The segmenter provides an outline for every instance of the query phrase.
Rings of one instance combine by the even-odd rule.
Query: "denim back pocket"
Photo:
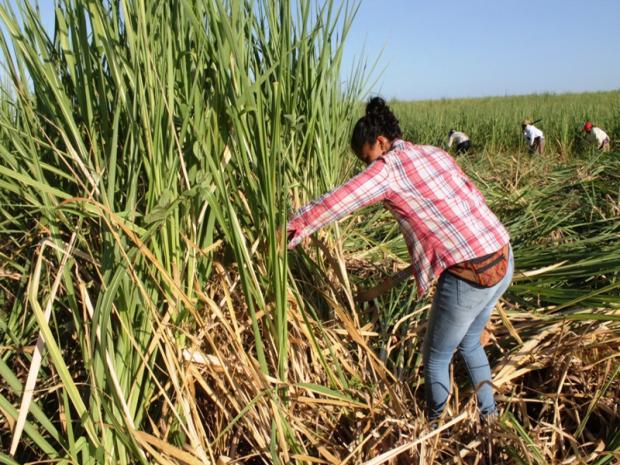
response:
[[[492,288],[486,288],[470,284],[461,278],[457,278],[457,302],[460,307],[469,309],[481,307],[487,301]]]

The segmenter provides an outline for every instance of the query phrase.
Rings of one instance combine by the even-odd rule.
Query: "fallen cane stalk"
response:
[[[45,345],[45,341],[42,333],[39,333],[32,359],[31,365],[26,382],[24,386],[22,398],[18,416],[13,434],[11,446],[9,452],[11,456],[15,455],[25,425],[28,412],[33,396],[37,378],[42,360],[42,355]],[[44,318],[47,323],[51,315],[53,303],[60,285],[64,268],[69,258],[76,239],[76,234],[74,231],[69,242],[63,252],[62,258],[45,307]],[[34,272],[31,279],[31,284],[36,288],[38,287],[45,247],[53,243],[49,240],[44,240],[41,244]]]
[[[468,414],[465,412],[438,428],[424,435],[413,441],[400,446],[382,454],[369,461],[366,462],[362,465],[379,465],[386,462],[417,445],[439,434],[444,430],[465,419]]]

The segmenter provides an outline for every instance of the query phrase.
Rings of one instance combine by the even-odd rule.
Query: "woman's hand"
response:
[[[296,230],[288,229],[285,227],[281,227],[276,230],[276,240],[279,245],[282,242],[284,234],[286,234],[286,245],[288,248],[288,245],[295,235]]]

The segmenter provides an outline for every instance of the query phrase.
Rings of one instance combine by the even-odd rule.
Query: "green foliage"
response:
[[[38,336],[45,345],[34,391],[15,458],[0,453],[1,463],[49,460],[62,464],[215,463],[230,451],[268,463],[310,462],[309,457],[368,459],[380,448],[360,449],[354,441],[380,430],[394,411],[405,416],[420,384],[419,335],[426,304],[406,285],[375,301],[374,315],[364,314],[353,304],[351,281],[364,286],[409,257],[396,225],[380,207],[361,212],[322,233],[313,246],[288,254],[281,234],[290,211],[340,182],[359,168],[347,149],[351,126],[359,109],[363,68],[355,69],[346,89],[341,86],[340,67],[344,42],[356,5],[304,0],[176,0],[171,2],[58,0],[53,37],[48,36],[30,2],[22,0],[14,12],[7,2],[0,7],[0,19],[6,31],[0,41],[7,82],[0,108],[0,442],[10,444]],[[530,271],[558,265],[541,273],[518,278],[510,293],[513,304],[538,321],[606,322],[615,331],[620,264],[617,154],[596,158],[574,137],[586,117],[617,137],[620,129],[616,109],[620,94],[614,93],[394,104],[408,137],[416,142],[441,144],[452,125],[469,133],[478,149],[461,161],[512,234],[519,270]],[[548,157],[524,156],[518,123],[525,115],[540,119],[548,138]],[[515,456],[544,453],[514,416],[515,429],[525,445]],[[371,340],[359,327],[376,321],[378,338]],[[372,349],[376,349],[402,381],[385,369]],[[615,393],[615,373],[600,394]],[[207,360],[187,360],[186,347]],[[618,449],[617,432],[609,444]],[[593,404],[586,415],[597,415]]]
[[[205,311],[206,292],[215,277],[215,263],[235,270],[241,294],[234,299],[251,321],[253,340],[247,350],[256,357],[257,378],[271,376],[286,382],[289,378],[287,252],[276,231],[284,227],[290,208],[290,192],[299,201],[332,184],[341,171],[351,110],[361,89],[356,76],[345,90],[340,83],[341,49],[355,8],[330,2],[180,0],[171,2],[58,0],[53,37],[49,37],[30,1],[17,2],[18,11],[0,5],[0,18],[7,33],[0,41],[10,86],[0,113],[0,229],[4,274],[17,277],[2,289],[3,379],[12,379],[15,368],[30,361],[19,350],[40,332],[47,348],[39,385],[56,373],[63,380],[57,395],[49,395],[47,410],[33,403],[17,456],[26,461],[44,452],[48,459],[78,463],[148,463],[144,438],[133,433],[168,424],[171,444],[189,447],[203,463],[216,460],[196,403],[188,404],[189,386],[178,376],[180,349],[193,344],[215,352],[214,342],[193,338],[211,316]],[[274,462],[300,449],[286,414],[264,415]],[[286,390],[268,390],[259,408],[286,409]],[[64,249],[74,258],[61,273],[62,293],[48,297]],[[46,297],[53,301],[52,319],[47,323],[41,311]],[[14,382],[2,391],[13,399],[20,394],[21,384]],[[258,433],[252,446],[267,450]],[[72,233],[77,233],[75,247],[66,248]],[[59,420],[65,425],[62,435],[57,432]],[[237,411],[222,412],[231,420]],[[44,240],[51,246],[46,249],[37,245]],[[16,420],[14,408],[4,408]]]

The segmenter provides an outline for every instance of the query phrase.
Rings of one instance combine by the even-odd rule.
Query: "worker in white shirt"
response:
[[[586,121],[584,125],[583,129],[586,133],[586,139],[590,142],[596,145],[598,149],[604,152],[610,151],[610,141],[609,137],[603,130],[599,128],[594,126],[590,121]]]
[[[529,153],[535,153],[542,154],[544,150],[545,141],[543,132],[532,124],[531,120],[525,119],[522,123],[523,135],[526,140],[528,147]]]
[[[456,155],[465,153],[469,150],[471,145],[469,137],[465,133],[460,131],[456,131],[455,129],[450,129],[448,136],[449,137],[448,144],[448,148],[451,148],[453,144],[456,144]]]

